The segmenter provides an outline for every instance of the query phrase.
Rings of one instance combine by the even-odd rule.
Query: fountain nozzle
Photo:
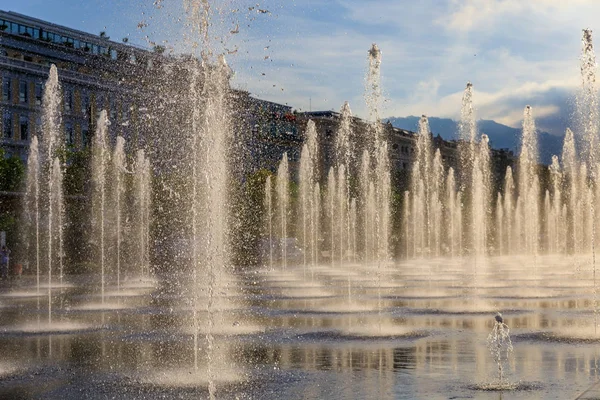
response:
[[[499,323],[503,323],[503,318],[501,313],[499,312],[498,312],[495,317],[496,322]]]

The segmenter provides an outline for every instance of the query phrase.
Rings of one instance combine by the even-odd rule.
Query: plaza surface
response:
[[[208,376],[214,377],[217,398],[279,399],[283,398],[378,399],[448,398],[583,399],[598,398],[599,333],[595,331],[595,297],[593,269],[588,257],[552,256],[524,257],[512,256],[478,260],[468,259],[416,260],[386,265],[334,265],[273,267],[234,274],[216,296],[211,329],[205,312],[194,314],[185,290],[181,290],[184,274],[147,280],[129,278],[120,289],[107,288],[104,304],[93,290],[96,276],[73,276],[61,287],[53,288],[53,323],[47,324],[47,287],[39,297],[32,276],[0,291],[0,398],[195,398],[207,396]],[[505,377],[512,390],[495,391],[497,367],[487,346],[487,337],[494,325],[494,313],[501,312],[510,332],[514,349],[505,366]],[[213,351],[208,352],[207,329],[214,335]],[[194,340],[198,341],[198,351],[194,352]]]

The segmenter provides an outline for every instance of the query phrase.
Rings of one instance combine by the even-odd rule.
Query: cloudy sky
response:
[[[570,123],[575,93],[579,84],[579,64],[582,28],[588,27],[600,33],[600,0],[361,0],[222,0],[211,2],[221,10],[213,16],[212,40],[217,51],[229,52],[228,61],[235,71],[234,85],[264,99],[288,104],[299,110],[338,110],[347,99],[356,115],[365,117],[364,78],[367,66],[367,52],[374,41],[383,52],[382,82],[385,98],[383,116],[427,115],[458,118],[462,93],[467,81],[474,83],[477,117],[516,126],[520,124],[523,106],[532,104],[540,127],[555,134],[562,134],[564,127]],[[19,12],[93,33],[106,30],[114,41],[128,36],[131,42],[147,47],[152,43],[163,44],[177,52],[189,51],[191,39],[183,10],[183,0],[25,0],[0,4],[1,9]]]

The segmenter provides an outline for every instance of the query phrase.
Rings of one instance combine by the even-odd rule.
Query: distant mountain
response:
[[[491,120],[478,120],[478,131],[487,134],[490,139],[490,144],[492,148],[499,149],[507,149],[511,150],[517,154],[519,149],[521,134],[521,130],[504,125]],[[544,132],[538,132],[538,141],[540,156],[540,161],[545,164],[550,164],[552,155],[560,155],[562,151],[563,138]],[[428,117],[431,132],[435,135],[439,135],[446,140],[454,140],[458,139],[458,123],[452,119],[433,117]],[[393,126],[411,131],[417,131],[418,123],[420,117],[414,116],[406,117],[393,117],[387,119]]]

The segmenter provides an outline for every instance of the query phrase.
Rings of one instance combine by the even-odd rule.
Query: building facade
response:
[[[140,78],[142,72],[147,72],[159,66],[160,55],[150,51],[111,41],[107,37],[94,35],[60,26],[12,12],[0,11],[0,73],[2,92],[0,105],[2,116],[0,120],[2,135],[1,144],[7,156],[15,155],[26,161],[27,151],[32,135],[40,133],[44,83],[48,77],[51,63],[56,65],[63,94],[61,101],[62,115],[62,128],[66,145],[80,148],[86,145],[95,128],[95,124],[100,110],[106,109],[112,124],[110,130],[129,139],[136,140],[139,133],[140,105],[145,94]]]
[[[26,161],[31,135],[40,134],[44,83],[48,76],[51,63],[57,65],[62,91],[62,129],[66,145],[78,149],[85,147],[94,131],[99,112],[106,109],[111,123],[111,136],[122,135],[131,148],[141,148],[146,142],[160,143],[170,131],[182,132],[189,129],[189,110],[180,106],[170,108],[170,104],[194,104],[189,98],[189,65],[199,62],[189,55],[167,56],[160,51],[149,50],[110,40],[104,33],[97,36],[12,12],[0,11],[0,75],[2,91],[0,101],[0,143],[7,157],[16,156]],[[292,171],[297,169],[307,121],[312,120],[316,123],[321,151],[321,173],[325,174],[334,161],[334,142],[340,119],[340,113],[329,111],[296,113],[288,106],[254,98],[245,92],[233,90],[232,95],[233,105],[232,115],[238,126],[245,146],[243,168],[247,173],[263,168],[275,171],[283,153],[287,153]],[[384,134],[387,139],[393,175],[406,173],[414,162],[416,141],[416,133],[384,124]],[[444,140],[438,136],[433,139],[434,147],[440,148],[445,165],[457,167],[457,143]],[[359,147],[368,137],[368,123],[355,117],[352,122],[354,137],[350,139]],[[165,164],[184,156],[177,147],[163,145]],[[496,152],[504,160],[503,164],[512,162],[512,153]]]

